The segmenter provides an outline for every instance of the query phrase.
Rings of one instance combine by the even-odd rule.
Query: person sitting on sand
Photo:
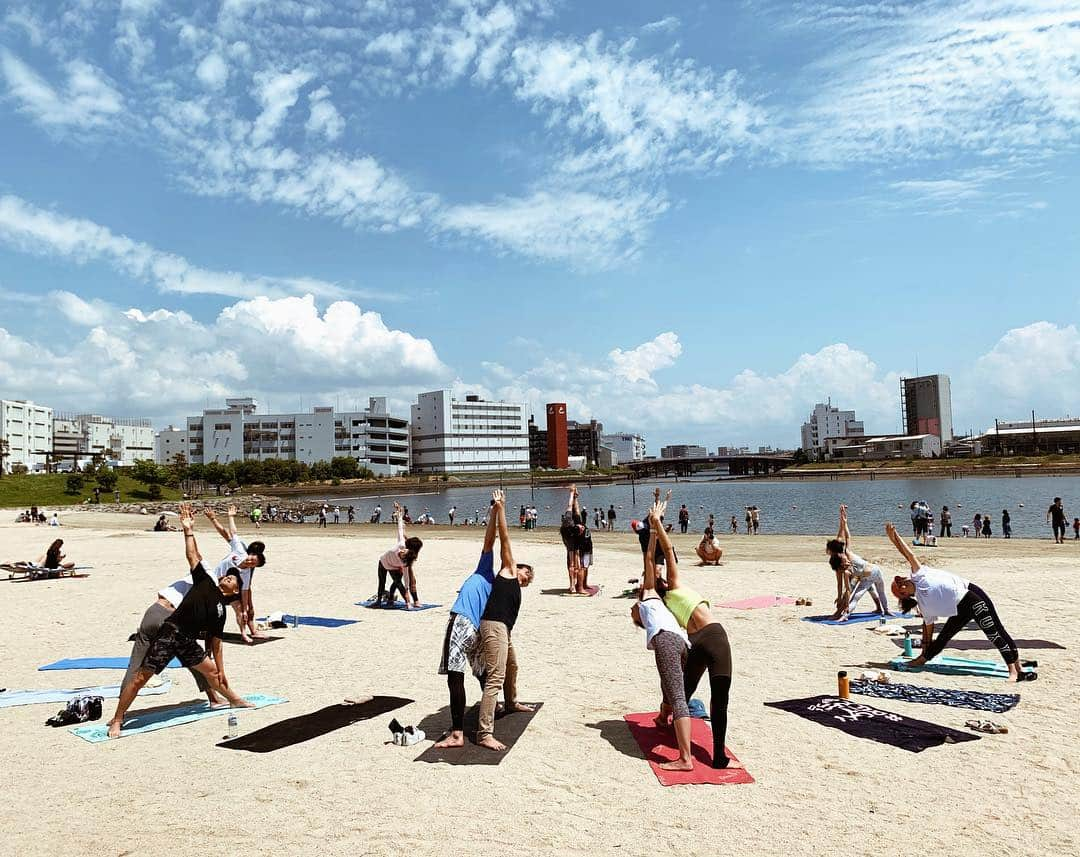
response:
[[[668,500],[660,501],[658,488],[654,493],[656,501],[649,513],[650,535],[655,530],[659,547],[665,555],[666,579],[658,583],[658,591],[663,590],[664,603],[687,633],[691,648],[685,668],[684,692],[687,700],[691,699],[704,672],[708,670],[711,690],[710,711],[713,735],[713,749],[712,768],[727,768],[729,764],[725,749],[728,707],[732,674],[731,650],[725,628],[712,616],[709,601],[693,590],[680,583],[677,559],[669,537],[661,522]],[[689,770],[689,766],[676,769]]]
[[[712,527],[710,526],[705,529],[702,539],[694,550],[701,561],[700,565],[719,565],[723,552],[718,539],[716,538]]]
[[[393,606],[396,602],[395,590],[400,591],[408,610],[422,606],[418,598],[414,565],[424,542],[418,537],[406,537],[405,532],[406,518],[400,505],[394,502],[394,518],[397,523],[397,545],[381,555],[378,565],[378,590],[375,603]],[[389,591],[385,588],[388,574],[392,579]]]
[[[826,546],[830,565],[837,577],[837,611],[831,616],[833,620],[846,621],[855,611],[855,607],[864,593],[870,593],[878,613],[883,616],[890,615],[883,574],[879,566],[868,562],[850,550],[851,536],[848,524],[846,505],[841,505],[839,530],[836,538],[829,541]]]
[[[692,728],[685,690],[685,676],[684,669],[687,659],[689,643],[686,633],[666,606],[657,588],[656,566],[654,559],[657,537],[655,530],[650,528],[649,543],[643,558],[644,573],[637,600],[630,610],[633,623],[645,630],[646,648],[653,651],[663,699],[660,712],[656,720],[657,727],[667,727],[668,716],[672,718],[679,754],[679,759],[659,765],[664,770],[691,770],[693,766],[691,733]]]
[[[891,588],[906,613],[917,605],[923,618],[922,653],[907,664],[912,667],[921,667],[941,653],[953,636],[971,621],[975,622],[998,651],[1007,665],[1011,677],[1015,682],[1037,680],[1037,673],[1021,671],[1019,650],[1001,622],[989,596],[977,585],[952,573],[923,565],[904,542],[891,523],[886,523],[886,534],[911,567],[911,578],[896,575]],[[939,617],[947,620],[937,637],[933,637],[934,625]]]
[[[474,572],[468,576],[461,586],[448,618],[438,673],[446,676],[450,701],[451,729],[435,746],[443,748],[464,746],[463,726],[466,703],[464,679],[466,671],[470,669],[477,678],[483,673],[478,653],[479,627],[491,593],[495,575],[493,551],[498,519],[495,508],[504,505],[505,495],[500,489],[492,492],[492,511],[489,515],[479,562]]]
[[[492,509],[488,516],[496,518],[500,547],[501,569],[495,577],[479,626],[479,653],[483,669],[483,696],[480,704],[477,744],[495,751],[506,750],[505,746],[494,737],[494,722],[499,691],[503,691],[506,712],[531,712],[535,708],[517,701],[517,661],[512,639],[512,631],[519,614],[521,602],[521,589],[532,582],[534,575],[532,565],[514,562],[503,502]]]
[[[124,685],[114,714],[108,723],[109,738],[120,737],[124,716],[139,692],[152,676],[161,672],[175,656],[182,665],[201,674],[213,691],[224,696],[232,707],[254,707],[231,689],[225,676],[221,655],[221,639],[226,617],[225,605],[238,599],[242,586],[240,570],[234,567],[216,580],[208,574],[203,566],[194,533],[194,518],[190,505],[184,504],[181,508],[181,526],[184,532],[185,554],[191,570],[192,585],[174,612],[164,621],[152,640],[132,680]],[[205,636],[206,651],[198,643],[199,636]]]
[[[61,550],[63,543],[63,539],[56,539],[51,544],[45,553],[38,558],[36,564],[44,568],[51,569],[62,569],[68,571],[75,568],[75,563],[71,561],[64,561],[66,556]]]
[[[175,532],[177,528],[169,524],[165,514],[161,514],[155,524],[153,530],[156,532]]]

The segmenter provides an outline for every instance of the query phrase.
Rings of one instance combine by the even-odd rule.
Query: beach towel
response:
[[[410,704],[413,700],[397,697],[375,696],[365,701],[352,704],[346,703],[331,705],[310,713],[280,721],[239,737],[220,742],[217,746],[230,749],[261,753],[271,752],[311,740],[363,720],[367,720]]]
[[[355,602],[356,606],[360,606],[370,609],[395,610],[406,612],[419,612],[443,606],[440,604],[423,604],[408,610],[406,603],[402,601],[396,601],[388,607],[381,604],[375,599],[370,599],[360,602]]]
[[[908,663],[910,659],[902,656],[892,659],[888,664],[894,669],[902,671],[918,672],[925,671],[947,675],[963,675],[996,678],[1009,678],[1008,667],[1001,661],[994,662],[985,660],[960,658],[940,655],[920,667],[911,667]]]
[[[445,749],[436,748],[433,743],[413,761],[431,763],[443,762],[453,765],[497,765],[509,754],[532,720],[542,707],[544,703],[529,703],[537,706],[534,712],[512,712],[496,718],[495,737],[507,747],[504,751],[495,751],[476,745],[475,741],[479,715],[479,707],[475,706],[467,712],[464,724],[465,746],[459,748]]]
[[[303,616],[295,617],[290,614],[286,614],[282,617],[282,621],[288,626],[299,625],[319,627],[336,628],[357,623],[359,620],[308,616]],[[267,621],[266,617],[262,617],[258,621],[263,622]]]
[[[0,692],[0,708],[47,703],[66,703],[81,696],[96,696],[108,699],[120,698],[121,684],[103,686],[93,686],[69,689],[31,690],[12,690]],[[156,687],[144,686],[140,691],[139,696],[161,695],[168,692],[172,686],[170,681],[166,680]]]
[[[1020,694],[999,694],[965,690],[945,689],[933,687],[857,680],[851,682],[850,689],[852,693],[880,698],[891,699],[914,703],[935,704],[998,713],[1006,713],[1020,702]]]
[[[221,708],[210,710],[208,702],[202,701],[156,711],[128,713],[121,734],[121,738],[171,727],[213,717],[234,713],[241,716],[250,710],[246,709]],[[106,723],[73,728],[71,733],[90,743],[103,743],[108,741],[108,725]],[[287,702],[288,699],[260,694],[244,695],[245,700],[252,703],[258,708]]]
[[[786,596],[766,595],[763,595],[739,600],[724,602],[717,605],[718,607],[733,609],[756,609],[795,604],[796,599]]]
[[[829,626],[844,626],[868,622],[876,622],[883,618],[878,612],[861,612],[852,615],[845,621],[831,619],[831,614],[816,616],[802,617],[802,621]],[[888,621],[899,620],[907,620],[911,617],[901,614],[894,614],[884,618]]]
[[[660,769],[660,764],[678,759],[678,750],[672,729],[656,727],[654,720],[658,712],[630,714],[624,716],[632,735],[661,784],[665,786],[696,784],[708,784],[717,785],[754,783],[754,778],[742,767],[712,768],[712,751],[713,739],[710,725],[700,718],[692,718],[692,747],[693,771],[668,771]],[[725,748],[726,756],[737,764],[737,759],[729,749]]]
[[[60,670],[101,669],[113,669],[126,670],[129,663],[129,657],[89,657],[83,658],[62,659],[39,667],[37,671]],[[167,665],[167,669],[176,669],[182,666],[175,657]]]
[[[932,723],[877,709],[854,700],[844,700],[837,697],[823,695],[777,702],[765,702],[766,706],[790,712],[822,725],[840,730],[850,735],[885,744],[916,753],[944,744],[978,740],[978,736]]]

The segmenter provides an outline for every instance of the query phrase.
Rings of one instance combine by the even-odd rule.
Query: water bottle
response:
[[[906,632],[904,637],[903,646],[903,652],[906,657],[911,658],[914,656],[913,651],[913,644],[911,639],[910,632]]]
[[[887,620],[885,616],[880,616],[878,622],[880,628],[884,628],[887,624]]]
[[[850,684],[848,675],[846,671],[838,671],[838,696],[842,699],[846,700],[850,698]]]
[[[229,739],[236,738],[238,734],[238,717],[236,713],[232,712],[228,715],[227,724],[227,735]]]

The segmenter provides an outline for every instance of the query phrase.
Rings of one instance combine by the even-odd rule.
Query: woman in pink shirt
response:
[[[408,609],[420,606],[413,567],[423,543],[418,537],[405,537],[405,517],[401,506],[395,501],[394,506],[394,515],[397,525],[398,535],[396,547],[384,553],[378,563],[378,587],[377,602],[392,607],[396,602],[395,589],[400,591]],[[388,573],[392,580],[389,591],[385,590]]]

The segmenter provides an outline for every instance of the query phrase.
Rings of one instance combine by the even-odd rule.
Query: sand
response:
[[[1006,716],[867,698],[875,707],[958,728],[972,716],[1007,722],[1010,734],[913,753],[850,736],[763,706],[763,702],[835,692],[837,669],[892,659],[900,650],[864,626],[825,628],[798,621],[800,616],[828,611],[834,579],[821,554],[824,538],[728,536],[722,568],[684,567],[685,579],[715,602],[771,593],[814,597],[815,606],[715,611],[730,633],[735,665],[728,743],[758,782],[740,786],[660,787],[622,722],[623,713],[655,710],[659,689],[653,661],[627,616],[630,601],[614,598],[641,569],[636,539],[626,532],[596,534],[598,598],[576,599],[542,593],[565,584],[563,551],[553,531],[514,531],[515,556],[538,568],[515,631],[522,699],[544,701],[544,708],[499,767],[463,767],[414,763],[421,749],[389,746],[388,714],[268,755],[231,752],[216,747],[226,728],[224,716],[96,746],[43,724],[57,705],[1,709],[0,767],[8,776],[1,816],[5,853],[22,855],[199,853],[359,854],[803,854],[938,853],[1080,854],[1076,822],[1080,809],[1080,720],[1076,717],[1080,606],[1075,575],[1080,545],[1054,546],[1050,541],[956,540],[925,554],[927,561],[970,577],[990,593],[1013,637],[1055,640],[1068,650],[1024,652],[1040,661],[1040,681],[1021,686],[1023,702]],[[361,694],[401,695],[416,702],[394,713],[404,724],[428,722],[447,706],[446,681],[435,673],[448,609],[461,579],[475,566],[481,533],[476,529],[417,528],[426,543],[418,569],[421,596],[444,607],[412,615],[353,607],[374,591],[376,557],[393,543],[390,526],[263,527],[271,561],[256,577],[256,609],[359,618],[359,624],[339,629],[289,628],[283,640],[253,648],[228,645],[225,663],[234,689],[287,696],[289,704],[239,714],[243,732]],[[13,689],[91,685],[119,679],[115,672],[37,672],[35,667],[62,657],[127,655],[127,639],[158,588],[178,577],[184,566],[181,535],[146,532],[153,519],[88,512],[67,515],[62,529],[0,524],[3,560],[35,556],[58,534],[70,558],[95,566],[88,579],[1,584],[7,619],[0,628],[0,685]],[[191,677],[176,671],[171,693],[137,702],[134,709],[197,698]],[[922,675],[917,682],[1001,692],[1015,689],[1002,681]],[[860,541],[863,554],[902,567],[883,538]],[[203,525],[199,545],[215,561],[226,545]],[[675,536],[681,556],[692,557],[693,536]],[[479,694],[469,679],[470,705]]]

